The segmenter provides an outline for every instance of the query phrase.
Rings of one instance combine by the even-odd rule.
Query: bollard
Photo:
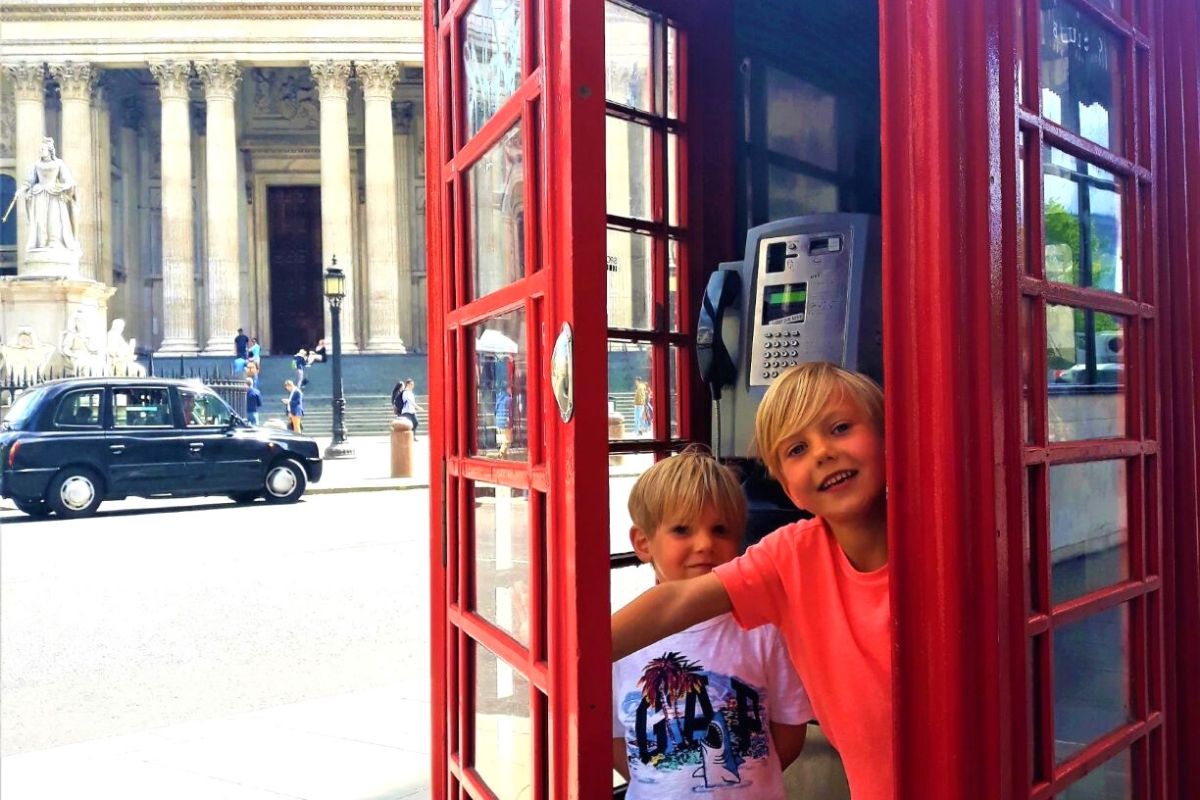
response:
[[[413,476],[413,449],[414,437],[411,422],[404,418],[396,418],[391,423],[391,469],[390,473],[392,478],[408,478]]]
[[[624,439],[625,435],[625,430],[624,417],[619,413],[613,410],[610,402],[610,411],[608,417],[608,437],[610,441],[618,441]],[[623,462],[623,457],[619,454],[614,454],[610,456],[610,464],[619,464]]]

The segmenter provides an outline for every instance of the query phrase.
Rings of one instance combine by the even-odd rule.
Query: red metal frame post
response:
[[[1001,707],[1025,698],[1011,698],[998,673],[1007,655],[999,605],[1005,483],[993,424],[1011,413],[1003,401],[1004,368],[994,354],[1000,312],[1017,314],[1017,303],[1006,309],[1000,286],[1002,271],[999,128],[1001,64],[998,3],[915,0],[881,3],[881,93],[883,181],[885,360],[893,653],[896,798],[903,800],[998,799],[1009,741],[1001,732]]]

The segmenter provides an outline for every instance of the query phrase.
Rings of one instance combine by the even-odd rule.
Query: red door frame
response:
[[[1014,7],[1010,2],[881,2],[881,82],[883,175],[885,356],[894,646],[896,784],[898,798],[1027,798],[1029,721],[1024,592],[1023,486],[1020,421],[1022,381],[1015,222]],[[1164,591],[1167,656],[1165,719],[1169,798],[1200,796],[1193,758],[1200,749],[1200,690],[1186,677],[1200,673],[1197,507],[1197,398],[1200,394],[1200,265],[1200,148],[1196,43],[1200,33],[1194,1],[1162,0],[1154,4],[1160,22],[1154,43],[1159,71],[1149,125],[1159,150],[1155,179],[1162,321],[1155,353],[1164,360],[1147,371],[1162,409]],[[946,380],[947,375],[988,376],[979,382]],[[1163,747],[1161,735],[1153,734],[1151,748]],[[1163,681],[1150,675],[1151,691]]]

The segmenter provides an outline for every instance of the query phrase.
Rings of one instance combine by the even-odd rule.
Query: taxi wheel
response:
[[[49,516],[52,510],[48,504],[44,499],[39,499],[35,500],[14,500],[17,509],[29,516],[37,518],[43,518]]]
[[[47,492],[46,500],[51,509],[62,518],[78,518],[90,516],[96,511],[103,498],[103,492],[100,480],[94,472],[84,467],[69,467],[57,473]]]
[[[297,462],[291,459],[283,459],[272,464],[268,469],[264,482],[263,498],[269,503],[276,504],[296,502],[305,491],[307,484],[306,474],[302,466]]]

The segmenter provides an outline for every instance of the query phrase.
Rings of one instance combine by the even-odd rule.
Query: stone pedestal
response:
[[[46,278],[64,280],[80,280],[80,253],[61,248],[32,248],[25,251],[24,268],[20,277],[27,278]]]
[[[5,369],[13,369],[18,372],[38,366],[58,373],[63,367],[62,353],[58,351],[64,332],[76,327],[75,318],[79,315],[78,331],[88,344],[85,370],[99,373],[105,370],[108,302],[115,290],[107,285],[90,280],[75,278],[37,278],[22,276],[15,278],[0,278],[0,340],[4,344]],[[40,349],[51,345],[57,351],[44,360]],[[40,364],[22,363],[29,359],[39,360]],[[29,342],[32,330],[32,347],[20,346]]]

